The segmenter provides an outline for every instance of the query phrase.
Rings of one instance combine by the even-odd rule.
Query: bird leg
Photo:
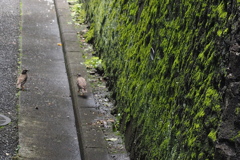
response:
[[[83,90],[82,88],[81,90],[81,94],[79,95],[84,95]]]

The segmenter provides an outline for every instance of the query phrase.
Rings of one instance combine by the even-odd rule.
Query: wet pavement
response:
[[[92,94],[90,86],[87,87],[88,93],[82,97],[77,93],[76,76],[79,72],[85,77],[87,77],[86,69],[82,59],[83,50],[81,49],[77,40],[77,34],[73,26],[68,4],[66,0],[40,0],[36,1],[26,0],[22,2],[22,9],[23,13],[22,20],[22,63],[21,68],[29,70],[29,78],[26,84],[26,90],[21,92],[19,100],[20,104],[19,115],[19,150],[17,158],[23,160],[32,159],[36,160],[40,159],[49,160],[76,160],[80,159],[89,160],[109,160],[111,159],[108,153],[106,143],[103,133],[99,127],[90,125],[98,116],[97,107]]]
[[[9,117],[12,122],[5,126],[0,126],[0,159],[2,160],[9,159],[13,156],[16,151],[18,143],[17,115],[17,107],[16,102],[17,102],[15,85],[17,70],[17,66],[19,43],[18,45],[19,36],[20,6],[19,1],[15,0],[1,0],[0,3],[0,77],[1,81],[0,86],[0,114]]]
[[[52,160],[80,160],[80,153],[77,132],[75,124],[75,119],[73,107],[65,63],[56,14],[54,2],[53,0],[40,0],[36,1],[30,0],[23,0],[22,5],[22,69],[28,69],[28,80],[25,86],[26,89],[20,93],[19,126],[19,144],[20,148],[18,154],[18,159],[26,160],[30,159],[39,160],[37,159]]]

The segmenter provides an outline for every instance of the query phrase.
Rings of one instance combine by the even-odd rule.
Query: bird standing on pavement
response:
[[[24,90],[24,86],[22,86],[26,83],[28,76],[27,78],[27,74],[28,70],[23,70],[21,74],[19,76],[17,80],[16,88],[17,87],[19,89]]]
[[[80,75],[82,74],[78,74],[77,77],[77,81],[78,91],[79,93],[81,90],[81,94],[83,94],[87,92],[86,85],[87,85],[86,80]]]

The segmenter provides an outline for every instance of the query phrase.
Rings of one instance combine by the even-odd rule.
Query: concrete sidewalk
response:
[[[76,79],[76,74],[81,73],[86,76],[86,67],[80,64],[82,60],[81,49],[77,41],[76,32],[71,24],[71,18],[67,1],[65,0],[23,0],[22,5],[22,69],[29,69],[29,78],[26,84],[26,91],[21,91],[19,100],[20,105],[19,110],[19,150],[18,159],[26,160],[30,159],[37,160],[77,160],[81,159],[86,160],[106,160],[110,159],[107,150],[102,131],[99,128],[89,125],[97,116],[96,106],[91,92],[85,97],[81,97],[77,94]],[[89,92],[92,89],[88,88]]]
[[[19,147],[20,145],[19,155],[20,159],[32,159],[36,160],[41,159],[58,160],[63,159],[76,160],[80,160],[80,154],[77,134],[75,125],[75,121],[70,94],[62,47],[57,44],[61,43],[58,25],[56,17],[55,7],[53,1],[35,0],[24,0],[22,3],[22,57],[22,69],[29,69],[29,78],[26,84],[26,91],[22,91],[20,95],[19,124]]]

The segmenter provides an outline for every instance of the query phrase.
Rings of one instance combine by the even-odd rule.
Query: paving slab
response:
[[[29,69],[28,80],[25,86],[26,90],[20,91],[19,126],[19,143],[20,149],[18,155],[19,159],[27,160],[31,159],[36,160],[81,160],[78,136],[77,132],[73,107],[67,74],[62,46],[58,45],[61,41],[58,23],[56,15],[55,5],[53,0],[24,0],[22,3],[22,61],[21,69]]]
[[[19,124],[19,143],[20,147],[19,154],[19,159],[26,160],[30,159],[37,160],[66,160],[109,160],[111,159],[107,150],[103,133],[99,127],[93,125],[98,117],[98,113],[94,99],[89,84],[87,89],[88,93],[81,97],[77,92],[76,79],[76,74],[81,73],[85,78],[87,74],[85,66],[83,64],[82,51],[77,40],[77,34],[72,23],[68,4],[66,0],[40,0],[36,1],[30,0],[24,0],[22,3],[22,64],[21,68],[30,70],[28,80],[26,84],[26,90],[20,92]]]

